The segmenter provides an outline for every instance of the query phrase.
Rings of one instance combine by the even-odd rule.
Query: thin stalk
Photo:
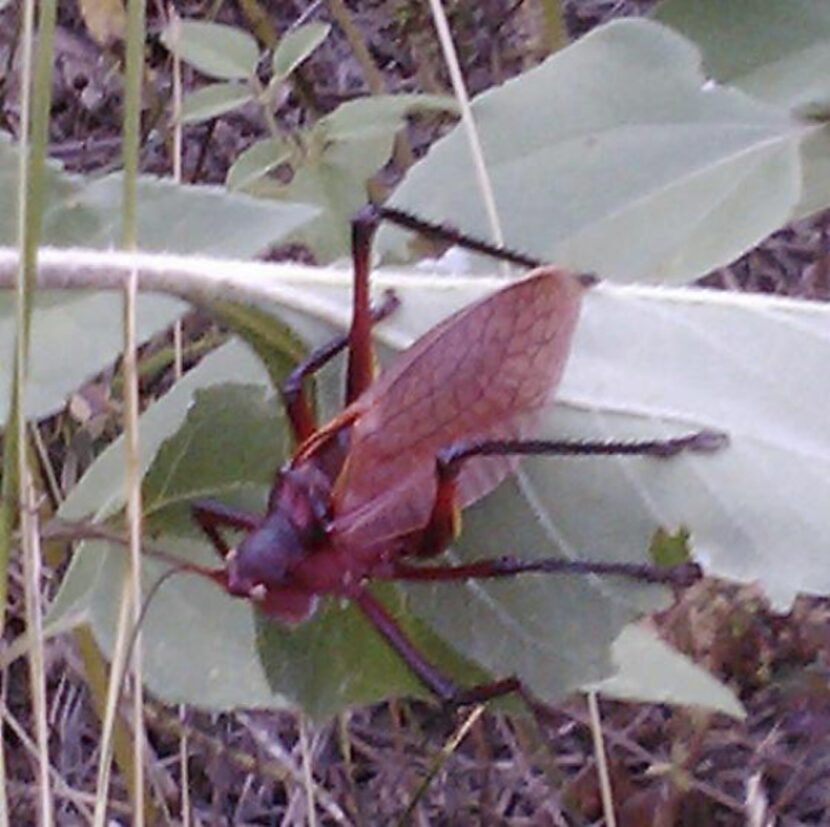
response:
[[[603,738],[601,721],[597,699],[596,691],[588,691],[587,697],[590,725],[597,767],[598,777],[604,816],[607,827],[616,827],[616,820],[609,772]]]
[[[6,776],[7,776],[5,755],[6,749],[6,738],[0,749],[0,827],[10,827],[8,803],[6,794],[7,790]],[[5,733],[7,722],[7,712],[6,699],[8,688],[8,668],[0,665],[0,725]]]
[[[307,815],[306,823],[311,827],[316,827],[317,823],[313,773],[312,772],[312,760],[308,734],[308,725],[304,713],[298,712],[297,719],[302,760],[303,784],[306,793]]]
[[[472,112],[470,101],[445,12],[440,0],[430,0],[430,7],[455,96],[459,104],[462,124],[469,144],[481,197],[487,214],[493,239],[497,245],[504,245],[504,238],[498,214],[492,182],[488,172],[479,135]]]
[[[351,19],[350,13],[343,0],[326,0],[329,12],[344,34],[354,56],[361,68],[371,95],[383,95],[386,91],[386,86],[384,78],[371,55],[363,36]],[[415,158],[410,145],[404,133],[400,132],[395,138],[394,155],[394,160],[402,169],[406,169],[414,163]]]
[[[138,268],[133,266],[125,294],[124,313],[125,443],[125,485],[127,489],[126,513],[129,527],[130,579],[132,626],[137,627],[140,621],[142,599],[141,576],[141,528],[142,510],[138,426],[139,398],[137,360],[137,329],[136,316],[138,289]],[[124,149],[123,231],[122,246],[128,250],[137,250],[137,184],[141,130],[141,91],[144,68],[143,52],[145,39],[145,0],[129,0],[125,74],[125,104],[123,129]],[[132,689],[134,740],[133,745],[134,827],[143,827],[145,814],[144,791],[144,746],[142,660],[140,628],[132,653],[133,685]]]
[[[171,3],[169,9],[171,37],[173,45],[173,93],[172,97],[173,105],[172,121],[173,127],[173,154],[172,161],[174,182],[179,185],[182,180],[183,128],[181,118],[183,95],[181,61],[178,45],[181,18],[179,16],[174,5]],[[179,317],[174,324],[174,374],[176,382],[182,377],[182,321]]]
[[[366,45],[365,39],[351,19],[350,14],[342,0],[327,0],[327,6],[332,17],[343,32],[355,58],[360,66],[370,92],[374,95],[383,94],[386,90],[383,76],[374,61]]]
[[[190,781],[189,770],[189,735],[187,727],[183,725],[179,737],[179,757],[181,801],[180,806],[180,815],[182,827],[191,827],[191,806],[189,788]],[[185,723],[186,709],[185,705],[179,705],[179,718]]]
[[[104,827],[107,823],[107,803],[111,773],[113,742],[122,675],[127,668],[126,657],[128,653],[128,641],[131,618],[133,614],[131,603],[131,582],[129,577],[125,576],[119,601],[119,609],[116,625],[117,632],[111,665],[105,712],[103,716],[98,771],[96,782],[96,804],[93,824],[97,827]]]
[[[452,754],[456,751],[471,729],[480,718],[485,709],[485,704],[479,704],[472,709],[453,735],[449,738],[433,761],[425,776],[418,786],[404,812],[397,821],[398,827],[408,824],[416,806],[425,793],[433,779],[446,763]]]
[[[35,53],[35,0],[28,0],[23,4],[22,49],[22,84],[18,179],[18,247],[20,254],[16,285],[16,344],[10,420],[4,461],[3,512],[0,516],[0,554],[2,558],[0,614],[5,615],[7,566],[14,515],[14,503],[19,504],[22,544],[26,622],[32,645],[29,651],[29,668],[38,765],[37,779],[39,822],[44,827],[51,827],[54,819],[48,755],[48,733],[41,593],[41,548],[38,535],[36,496],[29,470],[25,418],[25,398],[31,318],[43,204],[43,181],[50,105],[51,51],[55,22],[55,0],[41,3],[37,53]],[[0,783],[5,793],[6,779],[2,776]]]
[[[113,735],[123,670],[128,668],[130,629],[137,629],[141,608],[141,500],[138,449],[138,392],[135,319],[138,285],[138,268],[133,264],[125,287],[123,316],[124,336],[125,428],[125,478],[129,547],[129,564],[125,571],[103,729],[99,770],[95,824],[104,827],[111,769]],[[122,248],[134,252],[137,247],[137,182],[140,142],[141,87],[143,72],[143,51],[145,36],[145,0],[128,0],[123,137],[124,181],[122,204]],[[144,787],[143,692],[141,672],[141,643],[138,631],[135,645],[131,648],[133,681],[132,691],[133,751],[133,825],[143,827],[145,814]]]
[[[26,623],[32,644],[29,654],[29,665],[38,759],[38,789],[40,824],[44,827],[50,827],[54,821],[49,767],[48,748],[49,729],[48,725],[45,682],[45,652],[43,636],[41,590],[41,551],[38,533],[37,508],[31,479],[24,458],[20,470],[21,494],[21,527],[23,551],[23,563],[26,615]],[[21,453],[25,454],[25,439],[23,439]]]

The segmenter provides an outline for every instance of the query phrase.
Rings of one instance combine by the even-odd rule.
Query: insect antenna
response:
[[[415,232],[429,239],[455,244],[475,252],[524,267],[533,268],[543,266],[545,262],[526,254],[470,236],[450,224],[434,222],[419,217],[398,208],[381,205],[371,205],[370,209],[374,211],[378,220],[385,220],[395,225]]]

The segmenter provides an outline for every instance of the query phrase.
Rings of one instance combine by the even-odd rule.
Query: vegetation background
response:
[[[144,716],[148,745],[144,799],[135,790],[128,727],[116,728],[116,777],[106,795],[111,817],[126,823],[139,800],[150,823],[263,824],[606,824],[591,714],[582,694],[551,705],[543,721],[489,712],[455,719],[418,700],[353,705],[416,688],[336,606],[300,641],[275,641],[287,674],[263,676],[251,649],[254,632],[245,606],[224,610],[199,584],[183,582],[162,591],[156,620],[148,616]],[[455,104],[426,6],[413,2],[270,4],[180,2],[181,18],[225,23],[238,33],[176,28],[160,4],[149,7],[140,172],[214,188],[174,190],[168,182],[140,180],[140,249],[249,259],[271,243],[270,259],[327,264],[348,250],[347,217],[370,193],[485,235],[486,221],[447,138],[441,151],[456,176],[422,165],[394,190],[404,173],[454,121]],[[617,824],[829,824],[830,791],[830,612],[826,600],[826,564],[799,535],[785,564],[754,557],[749,570],[760,586],[706,579],[646,625],[731,688],[672,686],[663,669],[692,681],[684,661],[656,660],[622,696],[684,701],[684,688],[708,709],[604,699],[599,703]],[[147,530],[190,554],[185,503],[207,484],[255,502],[285,444],[264,371],[227,338],[231,329],[253,345],[274,377],[300,352],[300,341],[250,308],[257,289],[246,271],[212,283],[160,284],[212,311],[191,311],[172,329],[182,304],[155,298],[139,315],[142,444],[147,447],[143,488]],[[538,226],[516,210],[522,226],[506,226],[508,242],[542,257],[606,272],[603,256],[614,255],[623,281],[656,271],[664,281],[698,280],[713,288],[826,302],[830,291],[822,148],[798,146],[807,182],[795,187],[794,157],[775,114],[740,108],[727,114],[758,135],[747,146],[783,145],[753,200],[727,205],[728,232],[692,238],[685,256],[662,257],[619,242],[633,229],[593,222],[587,243],[563,235],[545,249],[559,216],[550,203],[530,204]],[[35,380],[27,399],[34,466],[43,497],[42,521],[121,513],[121,474],[105,450],[121,432],[126,396],[117,298],[98,294],[68,300],[48,295],[37,305],[32,336]],[[47,168],[43,236],[48,244],[105,247],[119,240],[122,160],[124,13],[119,2],[60,4],[51,65]],[[49,630],[74,626],[73,634],[51,638],[43,651],[51,806],[56,824],[94,823],[106,682],[99,647],[111,655],[121,573],[117,555],[88,549],[67,568],[64,544],[47,533],[42,588]],[[585,0],[564,2],[447,3],[451,26],[471,95],[500,85],[610,19],[651,13],[652,2]],[[817,3],[795,2],[780,21],[762,17],[759,4],[744,0],[733,7],[796,40],[808,31],[817,42],[791,51],[807,62],[772,85],[750,44],[716,44],[707,56],[712,75],[780,104],[797,125],[824,123],[827,97],[804,78],[816,77],[830,46],[830,24]],[[34,706],[22,641],[27,628],[24,567],[12,557],[4,642],[5,817],[10,824],[37,823],[36,803],[44,799]],[[625,621],[658,601],[651,593],[587,597],[576,616],[563,590],[542,605],[552,628],[579,627],[586,660],[607,649]],[[433,655],[466,676],[459,652],[482,668],[503,669],[486,658],[502,628],[469,636],[453,627],[460,597],[432,596],[436,627],[399,608]],[[21,3],[0,10],[0,47],[6,57],[0,115],[10,137],[21,132]],[[821,353],[807,334],[800,353],[776,335],[764,341],[797,386],[802,407],[821,414]],[[551,698],[592,682],[583,661],[528,675]],[[693,40],[709,4],[674,2],[660,13]],[[334,324],[323,312],[288,309],[291,328],[306,342]],[[776,215],[797,219],[736,260],[704,275],[701,262],[732,259],[763,226],[784,224]],[[420,325],[445,302],[471,299],[460,287],[451,299],[404,297]],[[823,488],[810,481],[811,499],[783,485],[774,497],[815,514]],[[15,154],[3,143],[0,164],[4,192],[14,192]],[[658,236],[677,216],[668,206],[651,207],[649,233]],[[826,327],[826,315],[805,302],[792,325]],[[569,80],[576,100],[592,68],[576,63]],[[16,243],[13,208],[0,221],[5,245]],[[206,712],[206,707],[283,706],[267,712]],[[389,257],[410,255],[391,233],[380,244]],[[723,337],[740,347],[741,321],[730,315]],[[174,130],[178,77],[183,83],[182,132]],[[766,598],[782,585],[786,612],[773,612]],[[684,506],[705,513],[709,504],[686,490]],[[471,528],[471,544],[489,532],[485,517]],[[713,570],[725,575],[734,562],[715,556]],[[519,655],[541,663],[539,641]],[[184,668],[172,640],[198,662]],[[765,438],[778,422],[758,411]],[[787,601],[807,581],[814,594]],[[247,623],[246,641],[238,644],[236,622]],[[732,487],[755,494],[745,475]],[[653,635],[647,651],[667,656]],[[613,498],[609,512],[633,513]],[[226,434],[242,432],[245,440],[220,442]],[[812,374],[815,397],[800,388]],[[682,534],[654,541],[684,544]],[[633,101],[653,89],[629,89]],[[199,638],[175,638],[196,626]],[[712,161],[706,171],[728,178]],[[778,305],[760,304],[759,318]]]

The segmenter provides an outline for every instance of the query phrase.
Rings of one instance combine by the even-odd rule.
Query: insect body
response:
[[[211,570],[189,567],[209,576],[232,595],[254,600],[263,612],[281,622],[298,622],[310,617],[320,596],[330,595],[352,600],[427,687],[445,700],[485,699],[520,686],[513,678],[462,692],[436,670],[410,642],[367,587],[376,580],[458,580],[576,569],[676,582],[699,575],[693,564],[663,571],[646,566],[503,558],[450,567],[426,561],[441,553],[458,533],[460,510],[487,494],[511,471],[522,454],[592,454],[633,453],[668,456],[684,449],[709,450],[722,444],[723,436],[706,431],[673,440],[635,443],[581,443],[529,440],[537,415],[561,377],[584,293],[595,279],[539,266],[526,277],[458,312],[430,330],[373,383],[370,327],[393,311],[397,301],[391,295],[373,312],[368,305],[368,263],[370,242],[380,216],[412,225],[414,219],[391,210],[375,207],[357,216],[354,226],[354,309],[350,332],[313,352],[288,378],[281,390],[298,445],[290,461],[278,472],[263,517],[237,511],[208,500],[194,504],[195,517],[224,558],[223,568]],[[347,406],[334,419],[317,429],[303,390],[303,380],[344,348],[348,349]],[[228,548],[220,529],[242,529],[245,533],[237,548]],[[427,224],[430,233],[454,237],[452,231]]]

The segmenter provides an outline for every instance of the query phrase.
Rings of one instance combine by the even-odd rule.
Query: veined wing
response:
[[[372,544],[422,528],[429,518],[435,494],[435,457],[439,450],[461,441],[524,437],[535,421],[535,416],[559,381],[567,358],[584,288],[577,278],[553,267],[535,269],[525,278],[463,309],[425,334],[346,411],[354,420],[346,462],[335,488],[334,534],[345,543],[359,545]],[[467,506],[493,489],[515,465],[512,458],[475,458],[465,464],[458,478],[459,505]]]

